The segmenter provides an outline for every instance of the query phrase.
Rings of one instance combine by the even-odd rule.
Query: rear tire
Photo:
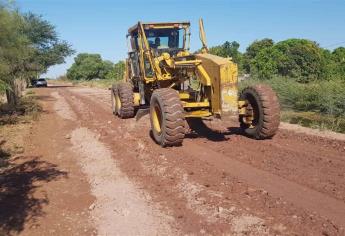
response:
[[[113,112],[123,119],[130,118],[134,117],[135,113],[134,106],[134,96],[133,89],[131,84],[127,82],[122,82],[124,83],[120,83],[116,86],[114,86],[114,90],[113,95],[115,101],[114,105]]]
[[[250,113],[246,115],[251,115],[252,120],[250,125],[246,119],[247,119],[245,115],[241,115],[239,119],[241,127],[247,135],[257,139],[264,139],[273,137],[276,133],[278,129],[280,122],[280,107],[278,99],[276,93],[269,86],[260,84],[253,87],[248,87],[244,89],[240,95],[240,100],[247,101],[247,113],[250,112]]]
[[[182,144],[185,134],[185,123],[184,110],[177,91],[173,89],[169,88],[165,88],[161,89],[158,89],[154,91],[151,97],[150,108],[150,115],[151,127],[154,140],[163,147],[170,146],[178,146]]]
[[[111,99],[112,109],[112,113],[115,115],[117,115],[116,104],[115,95],[117,88],[115,84],[112,85],[111,94]]]

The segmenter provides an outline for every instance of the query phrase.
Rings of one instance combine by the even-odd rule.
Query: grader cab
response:
[[[113,113],[121,118],[131,118],[135,116],[137,111],[143,109],[149,109],[152,132],[155,141],[162,146],[176,146],[182,144],[186,131],[185,127],[186,119],[191,118],[204,118],[209,117],[228,120],[234,117],[239,118],[240,125],[246,134],[257,139],[271,138],[277,131],[279,124],[279,104],[276,95],[270,87],[263,85],[245,88],[239,95],[238,88],[238,67],[230,58],[224,58],[209,54],[202,19],[199,23],[200,37],[202,44],[202,48],[199,53],[190,53],[190,22],[158,23],[143,23],[139,22],[128,30],[127,38],[129,51],[126,61],[126,68],[124,81],[113,85],[111,90]]]

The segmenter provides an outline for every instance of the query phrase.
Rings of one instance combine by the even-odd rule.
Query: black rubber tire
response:
[[[150,117],[152,134],[155,141],[163,147],[170,146],[179,146],[182,144],[185,134],[185,123],[184,110],[177,91],[173,89],[169,88],[162,88],[154,91],[151,97],[150,106]],[[155,127],[154,122],[154,118],[155,109],[159,109],[155,111],[157,115],[159,112],[160,128],[159,132]]]
[[[115,84],[113,84],[111,90],[111,97],[112,113],[115,115],[117,115],[116,107],[115,94],[117,92],[117,88]]]
[[[134,117],[135,113],[134,104],[134,96],[132,84],[131,84],[127,82],[123,82],[118,84],[115,86],[115,92],[114,94],[116,97],[117,93],[121,104],[121,107],[114,110],[120,118],[125,119]]]
[[[239,116],[240,125],[243,130],[245,134],[256,139],[264,139],[273,137],[276,133],[278,129],[280,122],[280,107],[278,99],[276,93],[272,89],[272,88],[266,85],[259,84],[255,86],[246,88],[242,91],[240,95],[240,100],[248,101],[254,112],[253,128],[244,122],[243,116]]]

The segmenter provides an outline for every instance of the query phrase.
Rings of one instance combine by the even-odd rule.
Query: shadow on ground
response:
[[[34,95],[35,98],[39,101],[56,101],[56,99],[51,96],[45,95]]]
[[[230,139],[229,136],[232,135],[238,135],[243,134],[242,130],[238,127],[230,127],[225,131],[221,131],[215,130],[209,127],[200,119],[195,119],[191,118],[193,119],[187,119],[188,124],[191,131],[184,136],[191,139],[198,138],[205,138],[209,140],[217,142],[220,141],[225,141]]]
[[[8,160],[10,157],[11,156],[9,152],[3,149],[3,146],[6,142],[6,140],[1,140],[0,143],[0,173],[1,173],[1,169],[8,166],[9,164]],[[1,175],[0,176],[0,182],[1,180]]]
[[[48,87],[47,87],[43,89],[48,89],[61,88],[65,88],[76,87],[73,85],[55,85],[49,84]]]
[[[37,196],[37,192],[35,195],[35,190],[40,187],[40,184],[48,182],[61,177],[67,177],[67,173],[58,169],[56,165],[45,161],[42,161],[40,157],[34,156],[20,156],[10,160],[6,157],[0,157],[6,163],[0,168],[0,235],[10,235],[17,234],[23,230],[25,222],[35,223],[36,218],[44,215],[42,207],[50,202],[47,196]]]
[[[57,85],[53,84],[48,84],[48,87],[40,87],[30,86],[31,89],[49,89],[60,88],[64,88],[75,87],[74,85],[70,85],[58,84],[60,85],[56,84]]]

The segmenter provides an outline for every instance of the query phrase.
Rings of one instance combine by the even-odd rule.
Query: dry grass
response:
[[[292,124],[298,124],[305,127],[315,128],[323,130],[330,130],[341,133],[345,133],[345,118],[343,117],[336,117],[329,115],[320,114],[315,112],[299,112],[288,110],[286,110],[282,112],[281,117],[282,120],[288,122]]]
[[[10,107],[5,103],[1,104],[0,107],[0,126],[3,125],[15,124],[20,123],[25,123],[31,120],[37,120],[42,109],[40,105],[38,104],[37,100],[33,91],[28,91],[24,97],[20,98],[20,99],[17,106],[13,108],[14,107]]]
[[[50,80],[49,83],[52,84],[71,84],[75,86],[81,86],[95,88],[99,88],[106,89],[111,87],[112,85],[113,84],[118,82],[118,80],[110,80],[106,79],[98,80],[68,80],[67,77],[66,77],[63,76],[59,78],[55,80]]]
[[[10,108],[5,104],[0,104],[0,168],[7,166],[8,160],[11,156],[15,156],[24,153],[24,148],[25,138],[29,133],[32,122],[38,119],[42,109],[38,103],[36,98],[33,92],[29,91],[20,101],[16,108]]]
[[[73,84],[76,85],[89,87],[93,87],[106,89],[111,87],[116,81],[114,80],[92,80],[88,81],[83,80],[79,81],[73,81]]]

